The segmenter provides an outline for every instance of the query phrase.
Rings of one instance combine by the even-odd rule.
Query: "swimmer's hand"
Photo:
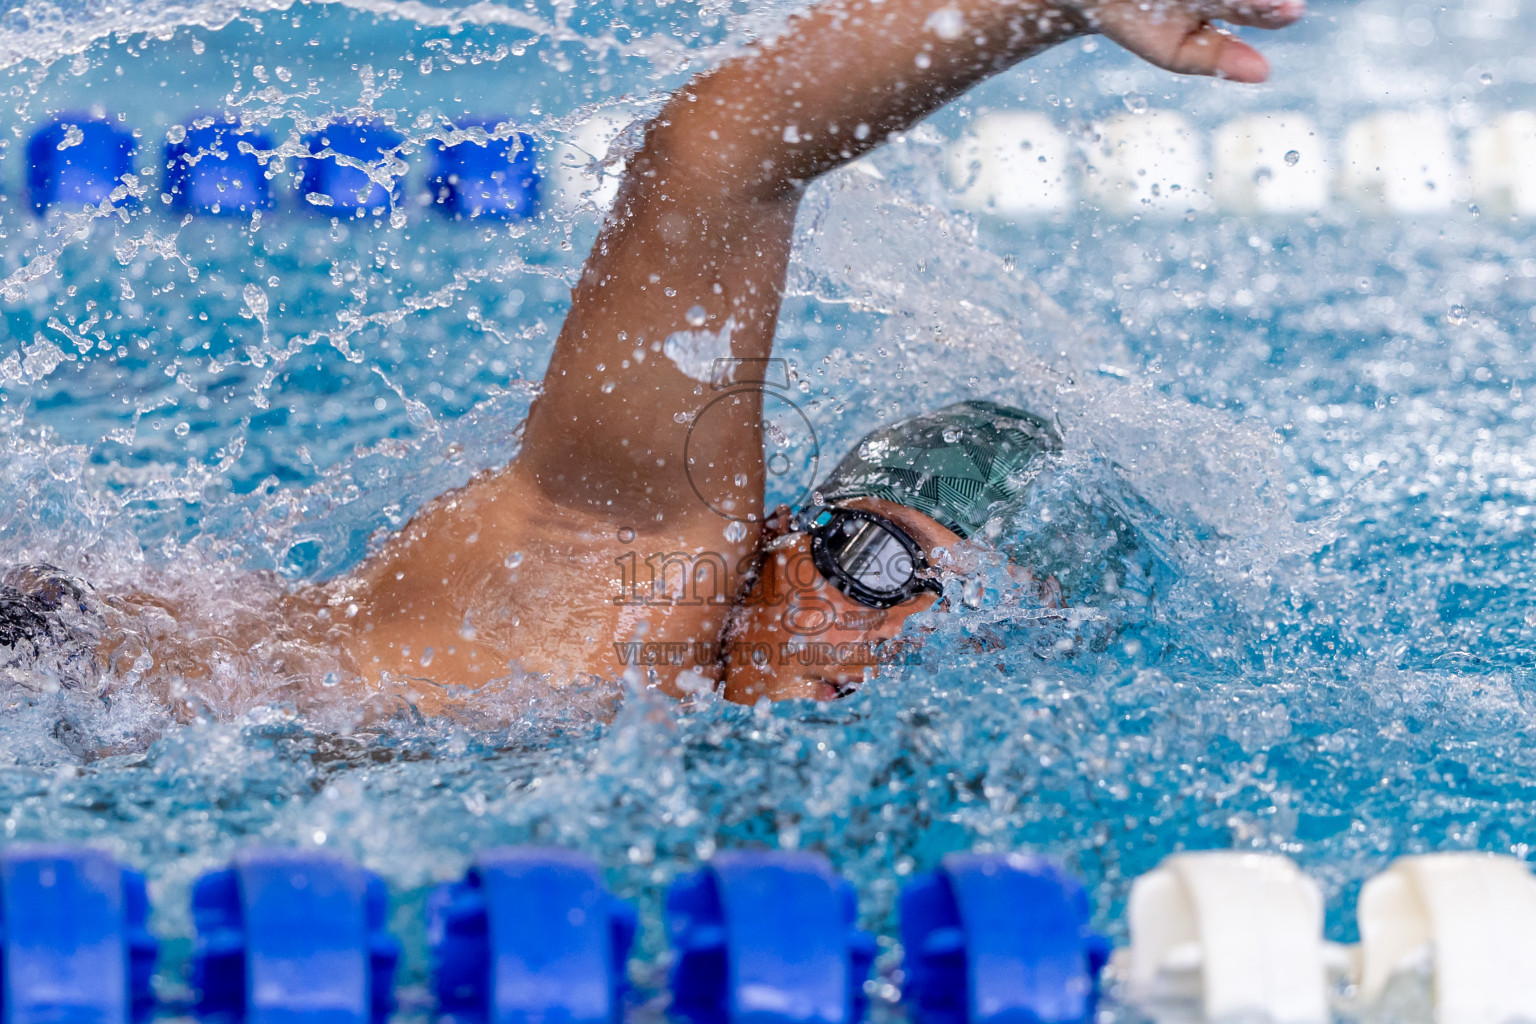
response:
[[[1269,63],[1258,51],[1215,23],[1221,21],[1236,25],[1273,29],[1285,28],[1305,15],[1306,0],[1062,0],[1061,6],[1080,16],[1088,30],[1098,32],[1148,61],[1176,73],[1213,76],[1244,83],[1260,83],[1269,77]]]

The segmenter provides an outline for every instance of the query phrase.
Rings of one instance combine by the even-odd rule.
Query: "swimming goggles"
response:
[[[809,535],[813,564],[825,579],[851,599],[870,608],[887,609],[903,603],[922,592],[943,593],[939,583],[926,575],[930,566],[919,544],[904,530],[888,518],[869,511],[826,505],[810,507],[795,516],[791,528]]]

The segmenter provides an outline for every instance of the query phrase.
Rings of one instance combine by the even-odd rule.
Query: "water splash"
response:
[[[416,203],[422,158],[472,106],[494,109],[550,147],[603,114],[633,124],[675,83],[781,15],[784,5],[676,4],[583,25],[567,5],[348,3],[18,5],[0,16],[0,62],[23,121],[116,95],[172,98],[172,115],[232,105],[276,139],[265,157],[284,207],[249,222],[178,222],[164,215],[152,172],[102,208],[35,221],[11,193],[0,197],[0,314],[14,346],[0,353],[0,565],[49,560],[95,584],[123,638],[91,690],[46,665],[0,683],[0,825],[4,838],[98,841],[153,873],[168,935],[189,934],[184,898],[194,876],[252,841],[338,847],[384,873],[402,894],[405,929],[427,886],[460,871],[471,851],[506,842],[563,842],[590,850],[647,915],[642,954],[655,964],[661,887],[714,849],[757,843],[824,850],[859,885],[867,925],[892,935],[899,883],[953,848],[1041,847],[1085,874],[1111,931],[1130,878],[1176,846],[1232,846],[1289,852],[1321,879],[1336,909],[1391,855],[1444,847],[1530,852],[1533,700],[1530,536],[1536,468],[1528,430],[1536,368],[1524,343],[1536,294],[1536,246],[1519,225],[1200,220],[1166,227],[1085,213],[1072,223],[1011,227],[955,215],[934,167],[957,122],[939,119],[810,191],[780,330],[793,390],[829,456],[881,423],[962,398],[995,397],[1051,416],[1066,444],[985,538],[1032,568],[1028,580],[991,550],[965,549],[970,579],[948,583],[952,613],[925,615],[905,636],[907,660],[837,705],[734,708],[705,692],[675,706],[622,679],[554,693],[539,678],[509,673],[444,719],[420,719],[408,700],[431,680],[401,679],[352,697],[317,617],[272,630],[279,607],[341,575],[425,501],[510,458],[597,217],[598,188],[552,197],[543,219],[509,227],[442,223]],[[287,201],[302,134],[335,116],[389,118],[404,134],[405,200],[376,221],[315,216]],[[977,102],[1123,111],[1125,96],[1199,98],[1207,85],[1159,85],[1131,65],[1062,62],[995,83]],[[1304,60],[1384,62],[1382,36],[1341,32]],[[1341,119],[1370,83],[1308,94],[1325,76],[1295,75],[1294,95]],[[633,129],[610,149],[583,148],[577,164],[619,166],[637,139]],[[126,111],[148,140],[169,126],[156,106]],[[347,34],[343,65],[294,56]],[[422,935],[408,931],[408,979],[424,979]],[[1277,100],[1221,93],[1213,111]],[[1329,933],[1346,939],[1354,925],[1336,912]]]

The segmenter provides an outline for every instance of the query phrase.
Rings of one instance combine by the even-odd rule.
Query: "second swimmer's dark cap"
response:
[[[882,499],[922,512],[963,538],[973,536],[988,521],[996,506],[1019,497],[1027,483],[1026,466],[1039,454],[1060,449],[1060,438],[1047,422],[1027,412],[987,401],[972,400],[962,402],[871,432],[842,460],[818,489],[825,503],[865,496]]]

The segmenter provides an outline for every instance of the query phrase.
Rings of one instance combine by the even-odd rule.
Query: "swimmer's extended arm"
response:
[[[651,125],[644,148],[632,160],[613,213],[589,258],[528,425],[517,469],[555,501],[622,525],[718,540],[724,522],[698,498],[688,476],[716,496],[729,491],[742,511],[760,511],[763,491],[759,407],[752,400],[708,417],[709,430],[695,432],[691,468],[682,464],[689,421],[716,395],[669,360],[662,346],[676,332],[729,330],[732,356],[762,359],[770,354],[799,195],[805,182],[866,152],[982,80],[1063,40],[1096,30],[1169,70],[1255,82],[1267,77],[1267,63],[1254,49],[1213,26],[1214,19],[1271,28],[1287,25],[1303,13],[1303,0],[831,0],[794,19],[783,33],[681,89]]]

